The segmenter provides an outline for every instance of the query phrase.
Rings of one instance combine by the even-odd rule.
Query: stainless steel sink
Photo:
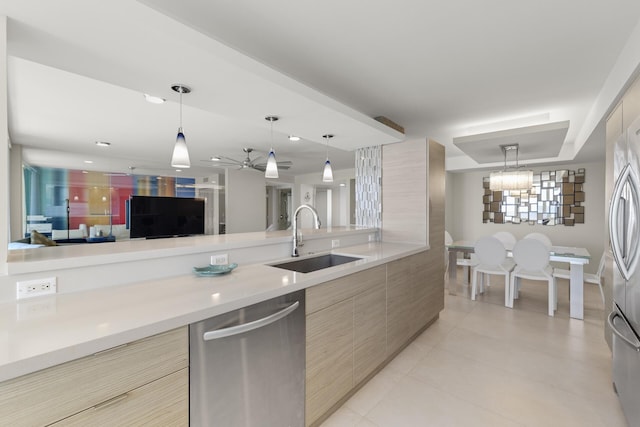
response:
[[[358,260],[363,258],[334,254],[326,254],[318,256],[280,263],[276,264],[272,264],[272,266],[297,272],[303,273],[307,273],[339,265]]]

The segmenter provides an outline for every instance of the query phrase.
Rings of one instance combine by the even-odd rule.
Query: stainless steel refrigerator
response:
[[[640,255],[640,117],[623,134],[616,143],[614,151],[614,173],[616,178],[609,211],[609,231],[611,247],[611,254],[614,260],[613,273],[613,306],[607,322],[613,333],[613,382],[625,415],[630,426],[640,426],[640,273],[638,266]]]

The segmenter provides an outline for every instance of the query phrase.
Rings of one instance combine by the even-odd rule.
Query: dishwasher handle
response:
[[[621,319],[627,327],[631,330],[631,328],[624,317],[620,315],[617,311],[613,310],[608,316],[607,321],[609,326],[613,333],[619,337],[624,342],[635,350],[635,351],[640,352],[640,343],[632,341],[628,338],[621,332],[618,329],[614,323],[614,319],[617,317]]]
[[[240,334],[264,327],[285,317],[297,309],[300,304],[298,300],[296,302],[285,308],[277,312],[263,318],[250,322],[236,326],[208,331],[203,334],[203,338],[205,341],[227,337]]]

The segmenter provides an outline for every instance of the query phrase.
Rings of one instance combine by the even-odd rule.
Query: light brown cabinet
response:
[[[442,281],[430,280],[427,252],[421,253],[341,278],[307,289],[306,296],[307,317],[306,332],[307,363],[306,384],[306,426],[318,426],[324,419],[386,363],[418,333],[437,317],[443,303],[443,292]],[[431,298],[438,298],[442,301],[430,302]],[[432,288],[442,288],[439,292]],[[435,310],[428,307],[441,307]]]
[[[623,109],[623,125],[625,129],[631,125],[633,121],[637,119],[640,115],[640,79],[636,79],[635,81],[629,88],[625,94],[622,101]]]
[[[115,426],[188,426],[188,410],[189,374],[188,369],[185,368],[119,396],[113,398],[52,425],[56,427]]]
[[[307,316],[306,321],[306,423],[308,425],[327,411],[343,397],[353,387],[353,302],[351,298],[330,306]]]
[[[364,380],[382,364],[386,358],[386,284],[384,278],[384,268],[375,283],[371,282],[367,290],[354,297],[354,384],[358,384]]]
[[[172,420],[171,425],[188,425],[188,374],[185,378],[188,365],[188,330],[183,327],[40,371],[0,383],[0,425],[23,426],[48,425],[73,416],[83,420],[83,425],[124,425],[116,417],[100,415],[116,411],[116,407],[127,408],[123,412],[128,418],[127,425],[136,425],[135,420],[146,420],[147,425],[168,425],[164,420]],[[104,422],[92,422],[86,417],[93,417]],[[146,416],[150,411],[154,414],[151,419]],[[176,390],[165,396],[167,389]]]
[[[306,425],[310,425],[328,411],[352,390],[354,386],[371,372],[385,359],[385,321],[386,267],[380,266],[333,280],[306,290]]]
[[[415,303],[413,297],[413,285],[411,282],[410,262],[409,258],[404,258],[387,264],[387,355],[393,355],[406,343],[413,334],[412,321],[413,321],[411,313],[416,312]]]

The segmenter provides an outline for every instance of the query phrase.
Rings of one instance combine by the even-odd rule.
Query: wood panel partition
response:
[[[382,240],[389,242],[400,242],[422,244],[428,244],[428,192],[427,187],[428,175],[428,146],[426,141],[419,140],[392,144],[383,146],[382,155]]]

